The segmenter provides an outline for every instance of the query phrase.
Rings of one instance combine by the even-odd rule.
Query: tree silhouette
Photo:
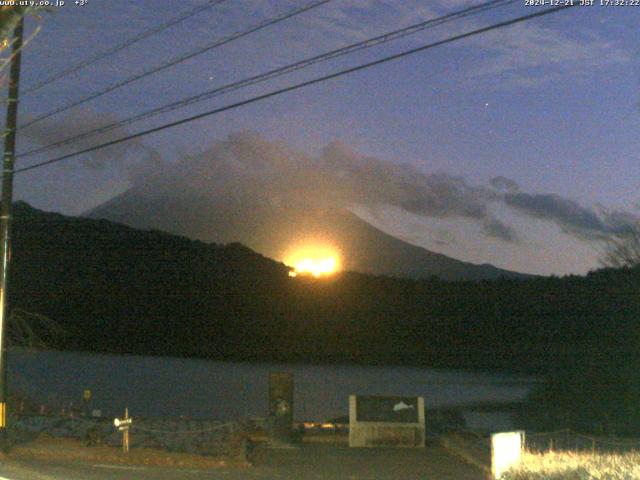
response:
[[[607,242],[605,252],[601,260],[602,265],[606,267],[617,268],[632,268],[640,266],[640,223],[629,228],[623,233],[610,238]]]

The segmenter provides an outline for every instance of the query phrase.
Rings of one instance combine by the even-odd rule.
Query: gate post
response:
[[[281,373],[270,373],[269,378],[269,411],[270,443],[274,446],[291,446],[293,433],[293,396],[294,390],[293,375],[290,373]]]

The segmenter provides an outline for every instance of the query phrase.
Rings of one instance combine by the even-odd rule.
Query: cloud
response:
[[[609,230],[615,235],[624,235],[629,233],[630,229],[636,229],[640,223],[640,216],[637,215],[630,212],[616,211],[605,211],[601,214],[604,218],[604,222],[608,227]]]
[[[370,156],[361,155],[339,141],[329,144],[315,157],[291,149],[283,142],[271,142],[254,133],[242,132],[215,143],[204,153],[164,167],[141,171],[134,179],[135,188],[146,195],[162,196],[178,194],[208,200],[219,205],[221,198],[227,208],[248,210],[269,205],[273,208],[353,208],[364,207],[371,209],[389,206],[426,218],[451,219],[465,219],[480,225],[482,234],[501,241],[515,243],[522,240],[513,227],[496,218],[493,209],[496,205],[506,205],[519,214],[555,223],[565,232],[581,239],[594,240],[623,232],[639,218],[629,212],[596,210],[555,194],[524,193],[515,181],[502,176],[495,176],[486,187],[469,184],[464,178],[441,173],[426,173],[411,165],[394,163]]]
[[[324,45],[333,44],[337,41],[341,43],[349,43],[364,40],[396,28],[401,28],[438,16],[435,9],[418,0],[408,0],[400,2],[373,0],[346,0],[331,4],[325,8],[317,10],[315,14],[301,19],[301,23],[309,37],[308,41],[313,41],[315,45]]]
[[[566,75],[570,74],[573,78],[592,79],[593,73],[621,65],[629,65],[634,61],[635,52],[614,36],[597,33],[590,28],[569,20],[570,24],[557,27],[549,26],[549,22],[527,22],[492,31],[465,41],[466,48],[471,44],[476,55],[469,57],[467,77],[476,89],[479,80],[485,80],[492,84],[507,84],[517,87],[533,87],[556,81],[566,81]],[[390,30],[389,25],[399,28],[481,3],[465,0],[443,0],[431,3],[427,6],[413,0],[405,2],[389,2],[369,0],[348,0],[321,10],[302,20],[308,31],[301,42],[308,42],[304,51],[312,50],[312,45],[329,46],[363,40]],[[447,24],[446,33],[437,34],[443,38],[483,27],[495,21],[479,16],[472,16]],[[530,13],[516,8],[498,8],[499,18],[503,20]],[[411,36],[402,41],[414,46],[425,41],[422,36]],[[556,17],[561,21],[579,14],[576,10],[558,13]]]
[[[498,176],[490,179],[490,185],[495,189],[502,192],[507,192],[514,193],[520,190],[518,183],[511,179],[507,178],[503,176]]]
[[[517,86],[532,86],[560,79],[568,72],[586,78],[592,78],[593,71],[606,69],[613,66],[628,64],[634,60],[634,52],[615,39],[594,32],[591,28],[572,21],[568,27],[551,27],[546,23],[535,22],[522,23],[476,36],[465,42],[465,50],[470,43],[478,56],[469,57],[470,80],[476,86],[479,78],[495,83],[497,78]],[[306,54],[367,39],[385,32],[457,11],[482,2],[466,0],[442,0],[426,3],[415,0],[399,2],[378,0],[346,0],[315,10],[312,15],[300,17],[290,31],[292,49]],[[484,27],[498,20],[494,18],[488,19],[481,16],[471,16],[447,24],[447,28],[437,35],[442,38]],[[521,8],[500,8],[495,10],[502,21],[529,13]],[[415,35],[402,40],[414,46],[425,41],[423,36]],[[560,21],[580,13],[575,9],[555,15]]]
[[[57,115],[54,119],[47,119],[21,130],[21,136],[27,143],[28,147],[24,148],[23,152],[62,141],[67,139],[118,121],[117,117],[113,114],[99,114],[85,110],[78,110]],[[109,167],[123,168],[125,164],[127,169],[136,167],[141,162],[156,159],[159,154],[139,140],[133,140],[85,154],[73,160],[66,160],[63,164],[75,167],[80,165],[99,170]],[[130,132],[123,128],[116,128],[107,132],[77,140],[70,144],[61,146],[36,156],[22,157],[19,163],[27,165],[58,156],[82,150],[95,145],[125,136]]]
[[[518,241],[518,236],[513,228],[496,219],[494,219],[484,224],[483,228],[483,232],[486,236],[496,238],[508,242],[514,242]]]
[[[271,142],[254,133],[245,132],[231,135],[223,141],[216,142],[202,155],[186,158],[177,164],[145,172],[133,179],[135,187],[147,195],[161,196],[176,192],[201,198],[221,199],[240,208],[269,205],[282,209],[297,205],[306,208],[341,208],[393,206],[419,216],[441,218],[466,218],[489,226],[487,232],[494,236],[506,239],[510,237],[506,225],[501,228],[490,212],[487,201],[496,195],[487,188],[470,185],[463,178],[444,174],[427,174],[410,165],[394,163],[377,158],[358,154],[343,143],[335,142],[326,146],[319,155],[312,157],[293,150],[282,142]]]
[[[489,215],[485,200],[485,190],[469,185],[463,178],[444,174],[426,174],[411,165],[397,164],[372,157],[360,156],[343,144],[335,142],[324,148],[321,160],[322,167],[326,175],[336,177],[332,180],[340,186],[347,200],[355,201],[362,204],[381,203],[398,207],[417,215],[440,218],[457,216],[475,219],[486,219]]]
[[[630,226],[638,221],[638,217],[630,213],[624,212],[605,212],[599,213],[592,209],[585,207],[574,201],[555,194],[534,194],[520,192],[504,194],[503,200],[506,204],[524,214],[537,218],[554,222],[561,227],[563,231],[588,240],[604,238],[608,236],[624,233]]]
[[[486,52],[482,61],[475,69],[474,76],[485,78],[493,83],[499,74],[506,81],[522,86],[531,86],[559,79],[569,71],[574,76],[591,78],[594,71],[601,70],[617,65],[629,64],[634,58],[633,53],[611,40],[586,29],[569,32],[542,26],[533,22],[529,22],[494,31],[475,37],[474,43]]]

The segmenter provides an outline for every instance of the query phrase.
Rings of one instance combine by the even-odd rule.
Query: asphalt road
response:
[[[350,449],[344,446],[328,445],[305,445],[295,449],[261,449],[255,452],[252,467],[223,468],[212,470],[198,470],[150,467],[140,467],[47,461],[7,461],[0,464],[0,480],[131,480],[135,479],[180,480],[208,479],[215,480],[355,480],[483,480],[483,472],[437,446],[430,446],[423,450],[403,449]]]

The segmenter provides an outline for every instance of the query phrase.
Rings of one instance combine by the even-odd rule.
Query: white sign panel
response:
[[[524,432],[519,431],[513,432],[497,433],[491,435],[492,471],[493,479],[500,479],[505,472],[510,468],[519,464],[521,457],[522,449],[524,445]]]

